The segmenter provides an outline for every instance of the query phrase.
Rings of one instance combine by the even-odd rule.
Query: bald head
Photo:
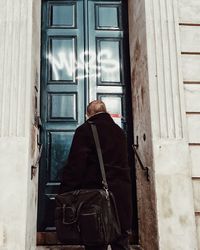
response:
[[[103,112],[107,112],[105,104],[100,100],[95,100],[91,102],[90,102],[88,106],[87,107],[87,116],[90,117],[98,113]]]

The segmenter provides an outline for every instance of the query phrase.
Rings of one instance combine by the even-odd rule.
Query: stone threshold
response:
[[[38,246],[37,245],[36,250],[84,250],[84,247],[82,246],[78,246],[62,245],[52,245],[50,246]],[[130,246],[130,250],[144,250],[138,245],[132,245],[134,246]],[[108,250],[111,250],[110,246],[109,248],[108,246]]]

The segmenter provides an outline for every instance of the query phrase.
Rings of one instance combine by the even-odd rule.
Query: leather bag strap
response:
[[[101,171],[102,179],[103,179],[102,183],[104,187],[105,190],[108,190],[108,186],[106,178],[105,170],[104,165],[102,154],[101,148],[100,145],[99,138],[96,126],[94,123],[91,123],[91,126],[92,130],[95,143],[98,157]]]

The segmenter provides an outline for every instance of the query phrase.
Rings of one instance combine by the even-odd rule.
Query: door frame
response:
[[[57,240],[56,233],[54,232],[37,232],[37,245],[59,244],[59,241]],[[130,125],[128,134],[132,135],[128,138],[130,140],[129,145],[133,145],[133,112],[132,108],[129,108],[129,115],[126,117],[130,120],[127,121]],[[124,11],[125,9],[126,15],[122,15],[124,18],[123,22],[126,23],[127,28],[124,33],[125,35],[125,39],[123,39],[127,41],[127,45],[129,40],[128,23],[128,5],[126,8],[124,2],[122,2],[123,10]],[[132,103],[131,84],[130,84],[129,83],[127,90],[128,94],[130,95],[126,95],[126,107],[132,107]],[[130,63],[129,50],[129,46],[125,46],[126,50],[126,58],[128,58],[129,59],[123,62],[126,64],[124,68],[126,69],[128,75],[130,76]],[[135,205],[133,213],[137,215],[137,198],[136,181],[134,181],[133,184],[133,188],[135,191],[135,195],[133,198],[133,202]],[[135,223],[134,233],[135,232],[133,239],[132,237],[132,241],[134,241],[134,243],[138,243],[138,223]],[[133,165],[132,170],[132,176],[133,180],[136,180],[136,175],[135,168]],[[134,158],[132,153],[132,149],[129,149],[130,154],[132,162],[134,162]],[[41,76],[42,74],[42,66],[41,68]],[[131,79],[130,78],[130,83],[131,83]],[[42,10],[41,8],[41,12],[42,14]],[[41,54],[42,56],[42,52],[41,50]]]

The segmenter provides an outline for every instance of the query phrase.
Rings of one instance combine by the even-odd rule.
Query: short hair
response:
[[[106,107],[104,102],[100,100],[93,100],[95,101],[90,102],[87,107],[87,113],[88,117],[89,117],[101,112],[107,112]]]

